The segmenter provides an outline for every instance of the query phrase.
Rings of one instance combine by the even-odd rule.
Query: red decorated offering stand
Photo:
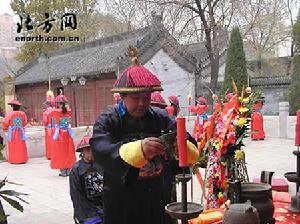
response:
[[[195,218],[202,212],[204,208],[200,205],[196,203],[191,202],[187,202],[187,183],[191,178],[191,174],[186,174],[186,168],[188,168],[187,146],[186,131],[185,121],[185,117],[177,117],[177,141],[179,157],[179,166],[183,168],[183,173],[176,175],[176,179],[181,183],[181,195],[182,202],[176,202],[166,205],[165,210],[173,219],[180,219],[182,224],[188,224],[188,220]]]
[[[296,123],[295,138],[295,146],[297,146],[299,151],[300,141],[300,109],[299,109],[296,114],[297,119]]]

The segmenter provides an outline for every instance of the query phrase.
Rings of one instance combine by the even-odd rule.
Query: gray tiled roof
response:
[[[191,73],[195,71],[197,62],[196,58],[189,52],[188,48],[180,44],[161,26],[157,26],[153,25],[142,29],[105,38],[100,39],[92,42],[57,51],[49,55],[48,66],[52,81],[73,75],[81,76],[98,75],[109,72],[115,72],[119,69],[121,72],[130,62],[127,56],[127,49],[129,45],[133,45],[137,47],[139,60],[141,64],[144,64],[154,56],[156,52],[162,49],[167,52],[170,57],[180,66]],[[47,67],[45,62],[41,63],[36,59],[19,70],[16,79],[16,85],[47,81]]]
[[[292,58],[290,57],[276,57],[272,58],[268,58],[260,60],[255,60],[247,61],[247,67],[249,71],[257,75],[258,73],[262,77],[276,76],[280,76],[289,74],[291,68]]]
[[[276,76],[272,77],[255,77],[251,78],[251,86],[272,86],[285,85],[289,85],[291,84],[291,80],[290,76]]]
[[[207,54],[207,50],[205,46],[205,42],[201,42],[199,43],[195,43],[187,45],[186,45],[190,52],[197,58],[202,58],[207,57],[208,53]]]
[[[88,75],[97,73],[98,74],[113,71],[117,68],[117,57],[125,53],[129,44],[135,45],[139,39],[143,38],[147,34],[147,29],[141,29],[130,33],[125,33],[121,35],[115,35],[107,38],[103,38],[95,41],[64,49],[55,52],[49,55],[48,64],[44,62],[39,63],[37,59],[34,60],[20,69],[17,74],[16,81],[16,85],[47,81],[47,65],[52,80],[56,80],[73,75]]]
[[[210,61],[208,53],[206,47],[206,41],[204,40],[205,41],[200,41],[200,42],[187,45],[186,46],[191,55],[198,61],[198,68],[202,70],[202,72],[207,69],[210,65]],[[225,59],[226,57],[228,44],[229,36],[228,30],[226,28],[224,29],[219,30],[220,34],[218,34],[222,37],[218,43],[219,54],[220,62],[220,66],[225,63]]]
[[[6,58],[2,55],[0,55],[0,80],[1,80],[6,76],[10,75],[10,76],[14,77],[17,70],[18,69],[21,67],[22,67],[22,63],[19,62],[14,59],[8,58]],[[1,48],[0,51],[1,53]]]

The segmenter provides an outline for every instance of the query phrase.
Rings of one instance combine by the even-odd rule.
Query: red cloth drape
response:
[[[290,205],[290,203],[278,202],[274,202],[275,211],[274,213],[274,217],[276,220],[276,224],[300,224],[300,215],[298,214],[292,213],[287,210]]]

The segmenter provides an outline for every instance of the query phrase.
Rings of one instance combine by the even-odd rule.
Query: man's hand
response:
[[[162,141],[158,138],[154,137],[150,137],[142,140],[141,145],[142,143],[142,148],[144,155],[145,159],[149,160],[158,155],[164,155],[165,153],[166,148]]]

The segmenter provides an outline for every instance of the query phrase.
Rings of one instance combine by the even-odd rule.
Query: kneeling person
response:
[[[94,224],[103,223],[103,209],[102,199],[103,179],[102,174],[98,172],[93,162],[93,158],[90,147],[89,142],[90,136],[85,136],[80,142],[77,146],[76,152],[81,152],[81,159],[77,162],[73,166],[69,176],[70,188],[70,193],[73,204],[74,211],[74,215],[75,223],[82,224]]]

